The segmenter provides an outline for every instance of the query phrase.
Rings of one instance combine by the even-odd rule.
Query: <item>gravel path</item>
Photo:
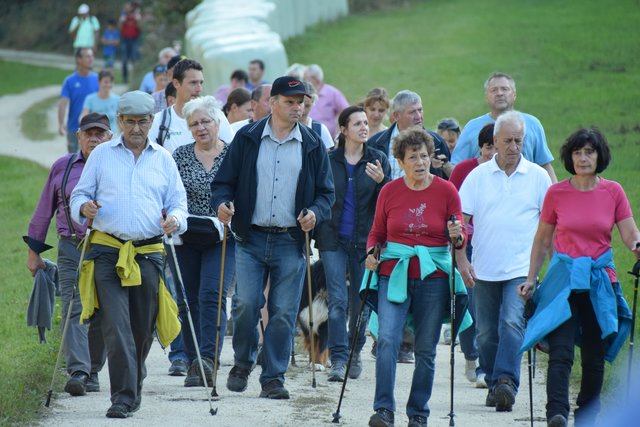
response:
[[[304,355],[298,355],[298,367],[291,367],[287,374],[286,385],[293,397],[287,401],[272,401],[259,398],[258,370],[251,375],[248,390],[240,394],[229,392],[224,385],[233,360],[230,337],[226,337],[217,384],[221,400],[212,404],[219,410],[216,416],[211,417],[204,388],[183,388],[183,377],[171,377],[167,375],[168,362],[166,355],[158,344],[154,344],[147,362],[148,376],[144,385],[141,410],[124,422],[128,425],[174,426],[179,425],[259,426],[313,426],[330,425],[338,402],[341,384],[327,382],[327,372],[317,372],[317,389],[311,388],[311,371],[301,367]],[[30,106],[41,100],[58,94],[59,86],[50,86],[16,95],[0,97],[0,125],[5,135],[0,141],[0,154],[33,160],[47,167],[57,158],[65,153],[65,139],[57,136],[53,141],[35,142],[26,140],[20,132],[19,115]],[[498,413],[484,406],[486,390],[477,389],[464,378],[464,356],[456,350],[455,389],[455,425],[474,427],[529,426],[527,367],[523,363],[521,392],[511,413]],[[56,384],[52,405],[41,424],[45,426],[91,426],[112,425],[118,421],[106,419],[105,413],[110,404],[107,367],[99,374],[103,391],[82,397],[71,397],[62,391],[63,384]],[[375,361],[370,355],[370,340],[363,353],[364,372],[359,380],[349,380],[341,411],[343,425],[358,426],[366,425],[371,414],[375,380]],[[449,426],[449,346],[439,345],[436,363],[436,378],[430,403],[431,411],[429,426]],[[404,407],[409,391],[413,365],[398,365],[396,385],[396,425],[407,425]],[[534,383],[534,396],[536,400],[534,415],[535,425],[544,426],[544,400],[546,395],[543,382],[543,373],[538,371]],[[49,127],[55,130],[55,110],[49,114]]]

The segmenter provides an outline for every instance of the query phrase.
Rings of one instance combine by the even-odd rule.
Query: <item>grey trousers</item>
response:
[[[153,341],[158,305],[158,284],[162,258],[161,254],[137,255],[136,260],[140,267],[142,278],[142,285],[123,287],[115,269],[118,256],[118,249],[100,245],[92,245],[91,256],[95,261],[94,275],[100,307],[100,320],[107,352],[111,392],[111,402],[125,405],[131,408],[140,395],[143,381],[146,375],[145,361]]]
[[[95,317],[89,324],[80,324],[79,320],[82,309],[79,293],[77,291],[73,302],[70,321],[63,346],[63,350],[67,371],[70,375],[78,371],[88,374],[99,371],[104,364],[106,356],[102,334],[99,323],[99,316]],[[67,312],[73,293],[73,289],[76,285],[78,264],[80,255],[76,240],[68,238],[60,238],[58,246],[58,266],[62,305],[62,315],[61,328],[64,328]]]

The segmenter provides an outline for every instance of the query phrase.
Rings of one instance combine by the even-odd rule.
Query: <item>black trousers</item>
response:
[[[549,359],[547,379],[547,397],[546,414],[548,419],[559,413],[567,418],[570,411],[569,398],[569,385],[571,369],[573,364],[577,328],[581,333],[581,345],[582,370],[580,390],[576,401],[575,426],[593,426],[600,408],[600,395],[603,383],[604,369],[605,342],[601,338],[601,330],[597,321],[588,292],[572,292],[569,298],[572,315],[568,320],[548,335],[549,351]]]
[[[119,250],[101,245],[92,245],[92,259],[95,255],[95,280],[100,306],[101,323],[107,354],[111,391],[111,402],[126,405],[130,409],[139,398],[146,373],[145,362],[152,344],[158,308],[158,299],[159,267],[162,263],[162,254],[137,255],[136,260],[140,267],[142,278],[142,285],[123,287],[115,269]]]

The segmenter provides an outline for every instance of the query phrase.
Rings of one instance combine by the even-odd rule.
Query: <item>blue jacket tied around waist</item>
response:
[[[601,338],[606,341],[605,360],[612,363],[630,333],[631,327],[631,312],[622,295],[619,283],[611,283],[605,267],[615,269],[613,261],[613,251],[610,249],[594,261],[591,257],[573,258],[567,255],[555,252],[549,265],[546,276],[535,292],[534,298],[537,308],[527,327],[520,352],[527,351],[571,317],[571,308],[568,300],[571,292],[589,292],[590,298],[597,320],[602,332]]]

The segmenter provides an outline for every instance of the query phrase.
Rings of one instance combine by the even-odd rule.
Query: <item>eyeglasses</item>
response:
[[[147,119],[135,120],[131,119],[127,119],[122,122],[127,126],[133,128],[137,125],[141,128],[145,128],[151,125],[151,120]]]
[[[203,127],[207,127],[213,123],[213,120],[209,119],[202,119],[202,120],[194,122],[188,125],[190,129],[195,129],[199,127],[201,124]]]

